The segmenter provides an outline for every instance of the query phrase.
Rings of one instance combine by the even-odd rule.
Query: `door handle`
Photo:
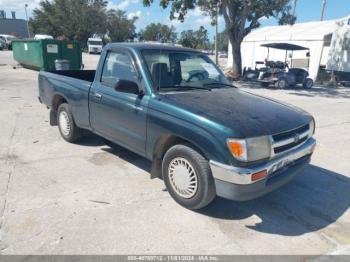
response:
[[[98,93],[96,93],[94,94],[95,98],[100,99],[102,98],[102,95]]]

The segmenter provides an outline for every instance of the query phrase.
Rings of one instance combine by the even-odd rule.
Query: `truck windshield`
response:
[[[90,45],[94,45],[101,46],[102,45],[102,41],[89,41],[88,44]]]
[[[195,90],[209,90],[213,88],[226,88],[230,86],[228,81],[223,74],[210,59],[209,57],[204,54],[198,52],[169,50],[143,50],[142,53],[152,78],[154,84],[159,91],[179,91],[192,89]]]

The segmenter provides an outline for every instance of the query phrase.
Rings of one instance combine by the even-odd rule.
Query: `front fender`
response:
[[[157,147],[157,143],[168,136],[171,136],[179,138],[192,144],[199,149],[206,159],[213,160],[223,163],[230,163],[228,150],[225,144],[225,137],[221,140],[202,127],[190,122],[162,112],[151,109],[148,112],[147,135],[146,154],[149,159],[153,159],[153,154]]]

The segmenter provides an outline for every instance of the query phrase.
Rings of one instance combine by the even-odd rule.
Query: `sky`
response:
[[[159,0],[154,0],[152,7],[144,7],[142,4],[142,0],[110,0],[108,7],[118,9],[124,10],[129,17],[138,16],[139,18],[136,23],[137,31],[143,28],[148,24],[153,22],[173,25],[179,34],[183,30],[191,29],[196,30],[202,25],[209,31],[211,40],[216,29],[210,24],[210,19],[208,16],[204,16],[201,11],[197,9],[190,11],[183,24],[176,20],[171,21],[169,18],[169,9],[163,10],[159,5]],[[320,19],[321,7],[322,0],[297,0],[297,7],[296,12],[297,18],[297,22],[315,21]],[[28,3],[28,16],[30,17],[33,9],[37,7],[40,1],[41,0],[0,0],[0,10],[5,10],[8,18],[11,17],[11,11],[16,11],[16,18],[25,18],[24,4]],[[341,18],[350,15],[350,0],[327,0],[325,15],[325,20]],[[261,21],[262,26],[276,25],[277,21],[272,18],[268,19],[264,18]],[[221,17],[219,20],[219,31],[224,30],[224,22]]]

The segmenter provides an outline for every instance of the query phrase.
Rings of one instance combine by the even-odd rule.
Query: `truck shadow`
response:
[[[350,207],[350,178],[326,169],[313,165],[308,165],[301,174],[288,184],[276,191],[257,199],[245,202],[236,202],[217,197],[210,205],[205,208],[195,211],[201,214],[212,218],[213,222],[218,223],[221,227],[223,223],[228,228],[233,227],[232,221],[247,219],[255,216],[261,221],[253,225],[246,225],[246,227],[259,232],[289,236],[296,236],[322,229],[330,225],[339,219]],[[144,158],[122,147],[115,144],[107,143],[108,145],[101,148],[102,151],[113,155],[149,173],[151,168],[151,162]],[[86,140],[92,139],[94,141],[85,142],[87,146],[93,144],[100,145],[106,145],[105,140],[96,136],[93,136]]]
[[[216,198],[212,204],[198,212],[213,218],[216,222],[224,220],[228,221],[233,220],[240,220],[248,218],[254,215],[258,217],[261,221],[253,225],[247,225],[246,227],[259,232],[289,236],[296,236],[319,230],[328,226],[333,223],[347,211],[350,205],[350,178],[313,165],[310,165],[293,181],[278,190],[258,199],[246,202],[236,202],[227,200],[220,198]]]
[[[114,144],[110,142],[106,143],[108,144],[104,143],[109,147],[104,147],[103,146],[102,151],[112,154],[117,157],[123,160],[132,164],[138,168],[139,168],[147,172],[150,172],[151,168],[151,161],[136,154],[116,144]]]

